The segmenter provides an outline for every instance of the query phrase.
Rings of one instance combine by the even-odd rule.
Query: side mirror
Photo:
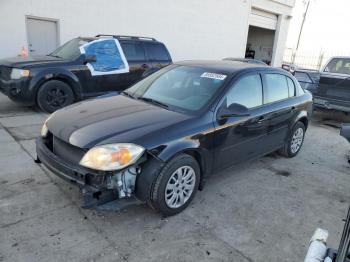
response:
[[[97,55],[85,55],[83,62],[84,60],[84,64],[91,63],[91,62],[95,62],[97,61],[96,56]]]
[[[248,116],[250,115],[249,110],[248,108],[240,104],[234,103],[227,107],[221,107],[218,112],[217,118],[220,120],[235,116]]]

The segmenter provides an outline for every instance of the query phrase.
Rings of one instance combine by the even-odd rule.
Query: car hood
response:
[[[28,56],[24,58],[22,57],[16,57],[4,59],[0,60],[0,65],[7,66],[7,67],[26,68],[33,66],[40,65],[46,65],[52,63],[62,62],[66,60],[63,59],[45,55],[37,55],[35,56]]]
[[[185,114],[175,112],[146,103],[142,101],[126,97],[122,95],[96,99],[86,101],[60,110],[54,113],[47,123],[49,131],[56,137],[80,148],[88,149],[94,146],[98,145],[114,143],[132,143],[140,145],[148,149],[155,146],[154,142],[158,136],[167,132],[171,126],[175,125],[192,117]]]

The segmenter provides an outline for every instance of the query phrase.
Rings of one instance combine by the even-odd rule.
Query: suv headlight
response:
[[[135,163],[142,155],[145,149],[142,147],[134,144],[124,143],[119,144],[109,144],[95,147],[89,150],[83,157],[80,162],[80,165],[93,169],[97,170],[108,171],[113,171],[122,169],[130,165]]]
[[[30,71],[25,69],[21,69],[13,68],[11,71],[11,73],[10,78],[13,79],[19,79],[23,77],[28,77],[30,72]]]

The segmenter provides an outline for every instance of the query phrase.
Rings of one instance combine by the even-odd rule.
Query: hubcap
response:
[[[51,107],[55,108],[59,108],[63,106],[66,101],[67,96],[64,91],[59,88],[54,88],[47,93],[47,102]]]
[[[302,144],[304,135],[304,132],[302,128],[298,128],[294,133],[293,138],[292,136],[291,147],[291,151],[293,154],[297,152],[300,148]]]
[[[178,208],[184,205],[192,195],[195,185],[196,181],[196,177],[195,172],[193,168],[189,166],[184,166],[177,169],[171,176],[166,186],[165,193],[165,199],[166,203],[169,208]]]

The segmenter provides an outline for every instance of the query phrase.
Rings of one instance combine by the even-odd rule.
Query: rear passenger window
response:
[[[144,50],[141,44],[135,43],[121,43],[122,48],[127,60],[130,61],[142,61],[146,60],[145,57]]]
[[[265,74],[265,79],[266,85],[264,89],[264,99],[265,103],[270,103],[285,99],[289,97],[289,90],[286,78],[284,75],[276,74]]]
[[[292,79],[288,77],[287,78],[286,76],[289,90],[289,97],[292,97],[296,95],[295,92],[295,87],[294,83]]]
[[[160,61],[169,60],[169,56],[167,51],[163,45],[159,44],[151,44],[149,43],[145,45],[146,47],[146,51],[150,60],[156,61]]]
[[[229,91],[227,95],[227,107],[234,103],[240,104],[245,106],[248,108],[253,108],[262,105],[262,84],[260,75],[251,75],[243,77],[237,81]]]

